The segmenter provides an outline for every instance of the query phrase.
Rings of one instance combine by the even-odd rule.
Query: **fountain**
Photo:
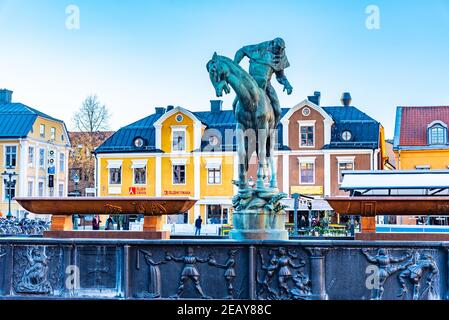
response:
[[[52,215],[51,230],[43,232],[45,237],[60,238],[122,238],[145,239],[169,239],[171,232],[162,230],[163,224],[162,219],[164,215],[170,215],[183,213],[188,211],[195,204],[197,200],[185,197],[169,197],[165,198],[157,197],[88,197],[66,198],[46,198],[16,197],[15,199],[23,208],[32,213],[39,215]],[[74,231],[72,223],[72,215],[109,215],[111,214],[136,215],[144,215],[144,220],[143,231],[110,231],[106,232],[98,231]]]

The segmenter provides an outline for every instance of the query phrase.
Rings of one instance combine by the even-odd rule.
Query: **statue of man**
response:
[[[235,63],[239,64],[246,55],[250,60],[249,74],[253,77],[258,84],[260,88],[264,90],[269,98],[274,111],[276,128],[279,122],[281,114],[281,107],[276,93],[270,82],[273,74],[275,74],[278,82],[284,86],[284,90],[289,95],[291,94],[293,89],[285,75],[284,70],[290,65],[285,54],[285,41],[279,37],[273,40],[264,42],[254,45],[245,46],[237,51],[234,60]],[[235,106],[237,101],[234,101],[234,108]]]

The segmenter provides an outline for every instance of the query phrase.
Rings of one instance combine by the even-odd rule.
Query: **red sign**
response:
[[[179,191],[165,190],[164,193],[164,195],[171,195],[173,196],[178,195],[176,196],[183,195],[187,196],[191,195],[191,192],[189,191]]]
[[[146,187],[130,187],[129,190],[129,194],[132,195],[146,195]]]

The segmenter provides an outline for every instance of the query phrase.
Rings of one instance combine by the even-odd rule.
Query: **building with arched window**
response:
[[[428,107],[397,107],[396,117],[395,132],[393,147],[395,157],[396,169],[401,170],[445,170],[449,169],[449,142],[448,135],[449,113],[449,106],[432,106]],[[400,217],[397,222],[403,224],[416,224],[416,217]]]

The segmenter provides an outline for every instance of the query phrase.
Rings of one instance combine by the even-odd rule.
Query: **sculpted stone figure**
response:
[[[407,294],[406,280],[408,279],[413,285],[413,300],[418,300],[423,297],[425,293],[432,292],[434,295],[439,293],[431,291],[436,291],[434,287],[435,283],[437,283],[437,279],[439,272],[436,262],[430,254],[426,253],[421,253],[416,252],[414,256],[413,261],[408,267],[408,268],[400,273],[398,277],[401,286],[401,290],[398,296],[401,297]],[[421,293],[419,292],[421,280],[426,273],[427,272],[426,282],[426,286]]]
[[[27,254],[26,252],[27,261],[27,265],[24,271],[21,279],[16,288],[16,292],[20,293],[41,294],[50,294],[53,290],[51,285],[47,278],[48,276],[48,258],[45,253],[45,249],[33,246],[27,248]]]
[[[176,257],[167,252],[166,257],[166,261],[184,262],[184,265],[179,283],[178,290],[177,294],[170,297],[172,298],[179,299],[184,291],[185,283],[190,279],[192,280],[198,293],[200,294],[203,299],[210,299],[210,297],[206,296],[203,291],[200,284],[200,274],[196,266],[197,263],[207,263],[210,259],[203,259],[195,256],[192,248],[188,246],[185,256],[180,257]]]
[[[381,300],[384,292],[384,285],[386,281],[391,275],[400,270],[404,270],[407,266],[407,264],[396,264],[404,261],[410,258],[412,254],[408,253],[403,256],[396,258],[389,254],[387,249],[380,248],[376,255],[370,255],[367,249],[362,249],[362,252],[365,256],[369,262],[375,264],[378,268],[377,276],[378,282],[378,288],[373,289],[372,294],[372,300]]]

